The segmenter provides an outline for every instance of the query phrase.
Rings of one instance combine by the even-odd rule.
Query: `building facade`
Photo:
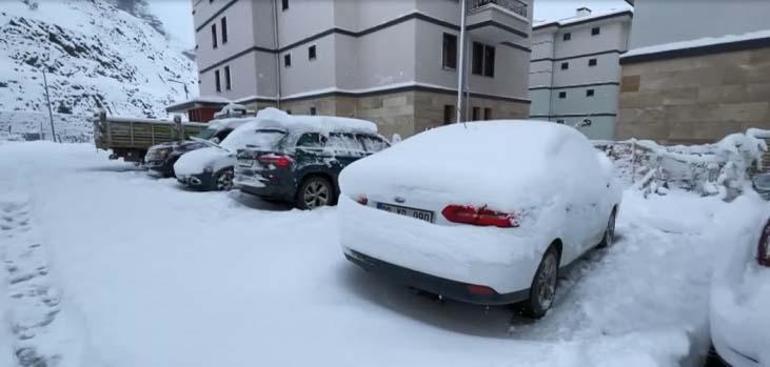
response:
[[[614,135],[620,79],[619,55],[627,50],[633,12],[626,10],[592,14],[590,9],[584,7],[578,9],[575,17],[557,21],[537,24],[533,27],[532,42],[532,53],[530,63],[529,92],[532,103],[530,113],[531,118],[575,125],[587,119],[592,122],[580,130],[592,139],[611,139]]]
[[[357,117],[377,122],[383,134],[397,133],[408,136],[434,126],[454,121],[459,65],[460,2],[456,0],[409,0],[391,1],[367,0],[195,0],[193,9],[196,36],[201,95],[223,97],[251,108],[275,106],[296,114],[321,114]],[[532,14],[530,0],[466,0],[468,8],[466,20],[469,117],[473,119],[526,117],[529,110],[526,79],[529,58]]]
[[[750,127],[770,128],[770,22],[770,1],[729,1],[703,0],[696,2],[657,0],[636,0],[631,39],[631,50],[621,58],[622,72],[617,139],[625,139],[633,137],[651,139],[667,144],[696,144],[716,141],[728,134],[743,131]],[[682,21],[681,14],[687,14],[687,21]]]

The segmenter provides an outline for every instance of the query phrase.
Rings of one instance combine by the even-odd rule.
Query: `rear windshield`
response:
[[[278,148],[283,138],[287,135],[285,131],[277,129],[258,129],[249,137],[249,141],[247,141],[245,146],[248,148],[257,149],[273,150]]]

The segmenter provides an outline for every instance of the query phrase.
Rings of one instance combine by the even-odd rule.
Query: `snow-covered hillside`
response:
[[[151,117],[165,117],[165,106],[185,99],[184,85],[170,80],[181,81],[188,86],[190,95],[197,94],[196,68],[193,61],[184,55],[182,45],[164,35],[159,21],[143,12],[143,0],[135,0],[135,6],[131,6],[131,1],[97,0],[73,0],[51,1],[9,0],[3,2],[0,8],[0,112],[47,113],[42,74],[43,69],[48,75],[48,81],[54,113],[81,115],[88,115],[101,106],[116,115]],[[14,126],[15,130],[38,130],[39,124],[25,124],[30,126]],[[8,118],[0,121],[0,130],[7,130]],[[25,125],[23,119],[15,123]]]

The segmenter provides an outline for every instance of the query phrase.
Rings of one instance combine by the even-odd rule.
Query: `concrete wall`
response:
[[[617,138],[622,139],[633,137],[653,139],[663,143],[698,143],[715,141],[730,133],[742,131],[750,127],[770,128],[770,47],[744,51],[720,53],[703,56],[673,58],[665,60],[635,63],[623,65]]]
[[[770,1],[758,0],[732,1],[716,0],[635,0],[634,21],[630,44],[631,48],[637,48],[653,45],[706,37],[721,36],[727,34],[740,34],[770,28]]]

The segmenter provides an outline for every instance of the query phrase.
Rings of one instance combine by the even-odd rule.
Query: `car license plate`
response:
[[[238,159],[237,162],[239,166],[244,167],[252,167],[254,163],[254,161],[249,159]]]
[[[431,211],[424,210],[407,207],[388,204],[382,203],[377,203],[377,208],[381,210],[387,211],[393,213],[410,217],[428,222],[433,223],[433,212]]]

